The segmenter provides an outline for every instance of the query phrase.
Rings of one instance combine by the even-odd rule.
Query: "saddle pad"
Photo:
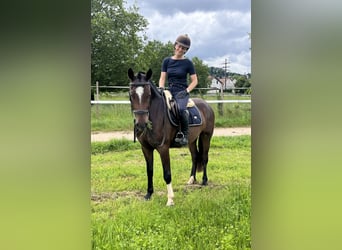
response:
[[[192,106],[194,107],[189,107],[187,108],[189,112],[189,126],[194,126],[201,125],[202,123],[202,118],[200,113],[197,107],[198,106]]]
[[[189,126],[197,126],[202,125],[202,118],[197,106],[192,106],[194,107],[188,107],[187,109],[189,112]],[[178,126],[179,124],[179,122],[175,114],[169,110],[168,111],[168,116],[170,121],[173,126]]]

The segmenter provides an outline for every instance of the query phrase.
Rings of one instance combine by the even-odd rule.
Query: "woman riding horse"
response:
[[[135,130],[137,133],[137,137],[140,143],[145,160],[148,180],[147,194],[145,196],[146,200],[150,199],[153,193],[153,151],[157,150],[161,158],[163,169],[163,176],[167,186],[168,197],[167,206],[173,205],[174,194],[171,182],[171,170],[169,150],[172,146],[178,130],[169,120],[166,102],[163,95],[159,92],[156,86],[149,81],[152,75],[151,69],[145,74],[140,72],[135,76],[133,70],[129,68],[128,76],[131,81],[129,95],[130,96],[131,108],[135,118]],[[203,122],[195,126],[191,126],[188,137],[190,150],[192,159],[192,167],[190,177],[188,184],[193,184],[196,180],[196,171],[203,171],[202,184],[206,185],[208,180],[206,168],[208,161],[208,154],[210,145],[210,141],[213,134],[215,117],[212,108],[203,100],[195,97],[193,100],[198,109]]]
[[[174,140],[183,146],[188,144],[188,134],[189,114],[187,109],[187,105],[189,98],[189,94],[191,90],[195,88],[198,83],[197,77],[194,66],[191,60],[184,57],[185,53],[189,50],[191,43],[190,39],[187,34],[178,36],[174,44],[174,54],[172,57],[168,57],[163,60],[160,78],[159,81],[159,87],[164,89],[166,79],[167,79],[170,91],[177,103],[179,112],[181,128],[183,135],[182,137],[178,137]],[[189,73],[191,82],[188,87],[187,78]]]

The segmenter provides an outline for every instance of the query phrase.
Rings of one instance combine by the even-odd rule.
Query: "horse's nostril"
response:
[[[143,131],[146,127],[146,123],[138,123],[137,122],[136,127],[138,131]]]

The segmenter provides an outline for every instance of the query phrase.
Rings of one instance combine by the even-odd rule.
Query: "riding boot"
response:
[[[188,134],[189,118],[189,114],[188,110],[184,110],[180,115],[180,118],[181,130],[183,134],[183,136],[180,141],[180,144],[183,145],[183,146],[188,144]]]

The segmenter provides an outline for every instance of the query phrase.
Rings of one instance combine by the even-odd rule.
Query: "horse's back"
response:
[[[202,115],[203,120],[204,130],[205,130],[210,133],[213,133],[214,125],[215,121],[215,117],[214,112],[210,105],[204,100],[200,98],[192,98],[193,101],[200,111]]]
[[[214,112],[210,105],[204,100],[200,98],[192,98],[192,99],[201,112],[205,114],[205,116],[206,116],[211,119],[214,119]]]

